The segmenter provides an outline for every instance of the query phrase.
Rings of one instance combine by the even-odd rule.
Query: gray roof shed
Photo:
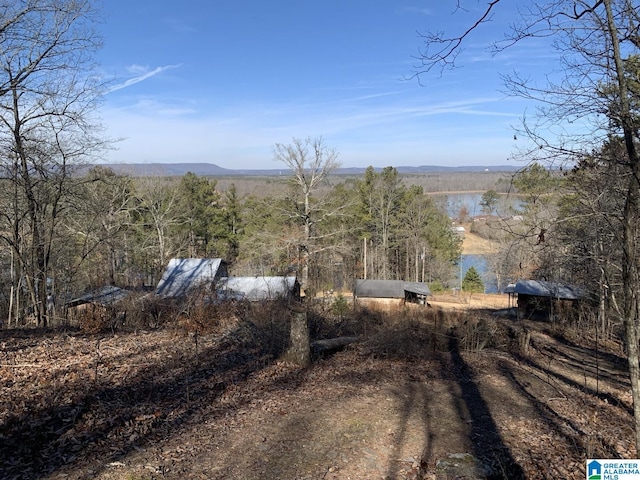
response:
[[[407,292],[427,296],[431,295],[429,288],[425,283],[419,282],[405,282],[401,280],[381,280],[359,279],[356,282],[355,293],[356,297],[367,298],[405,298]]]
[[[584,298],[585,294],[584,290],[579,287],[552,282],[539,280],[518,280],[515,285],[513,292],[517,294],[571,300],[578,300]]]
[[[114,286],[106,286],[97,290],[91,291],[77,297],[67,302],[67,306],[72,307],[79,305],[90,303],[100,305],[107,306],[115,304],[127,298],[131,293],[130,291]]]
[[[404,290],[407,292],[413,293],[418,295],[431,296],[432,294],[427,284],[423,282],[404,282]]]

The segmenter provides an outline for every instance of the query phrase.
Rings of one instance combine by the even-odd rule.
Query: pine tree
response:
[[[462,282],[462,290],[469,293],[484,293],[484,284],[478,272],[473,265],[467,271],[464,278]]]

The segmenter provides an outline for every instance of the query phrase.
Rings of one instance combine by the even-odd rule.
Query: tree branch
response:
[[[461,49],[463,41],[475,30],[482,24],[489,20],[493,9],[502,0],[493,0],[488,3],[484,12],[477,21],[459,36],[445,38],[443,32],[420,34],[418,35],[425,40],[426,46],[425,50],[420,51],[420,55],[416,58],[421,61],[421,65],[417,69],[410,78],[419,78],[423,74],[427,73],[435,67],[439,65],[442,70],[455,67],[455,60]],[[435,45],[439,47],[437,51],[433,53],[429,53],[430,47]]]

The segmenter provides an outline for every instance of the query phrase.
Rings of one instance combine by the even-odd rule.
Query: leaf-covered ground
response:
[[[87,336],[78,332],[0,331],[0,478],[5,479],[319,479],[430,479],[437,478],[437,463],[453,453],[473,454],[478,478],[583,479],[585,458],[634,458],[631,402],[624,360],[618,355],[550,337],[534,324],[529,355],[519,356],[506,349],[485,349],[479,352],[462,352],[456,334],[444,339],[448,348],[415,358],[402,357],[366,340],[301,369],[278,360],[256,344],[252,330],[239,324],[224,334],[196,336],[171,329]]]

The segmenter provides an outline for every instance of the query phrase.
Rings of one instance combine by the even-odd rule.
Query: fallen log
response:
[[[313,351],[320,353],[335,351],[343,348],[348,345],[357,341],[359,337],[348,336],[340,337],[328,339],[317,340],[312,342],[311,346]]]

